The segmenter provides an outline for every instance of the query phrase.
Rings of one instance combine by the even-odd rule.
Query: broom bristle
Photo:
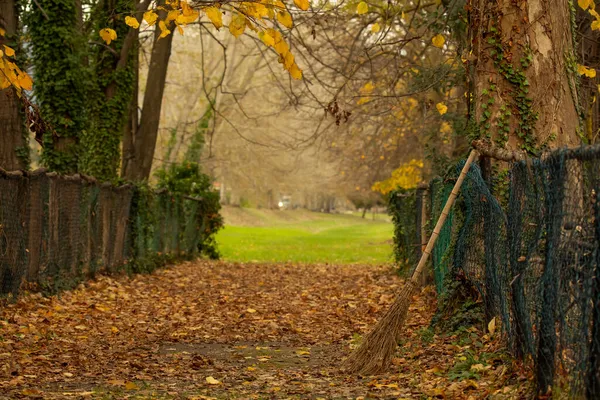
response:
[[[409,280],[386,313],[379,321],[371,332],[365,336],[361,344],[349,357],[344,363],[344,368],[347,372],[354,373],[358,373],[362,375],[371,375],[381,373],[388,369],[397,346],[400,337],[400,333],[406,319],[408,313],[408,309],[412,298],[415,294],[417,287],[413,281]]]

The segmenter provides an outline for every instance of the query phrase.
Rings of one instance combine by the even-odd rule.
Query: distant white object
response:
[[[282,208],[284,204],[284,203],[280,201],[278,204],[279,207]]]

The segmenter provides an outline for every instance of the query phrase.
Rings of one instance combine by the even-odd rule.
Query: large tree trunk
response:
[[[124,175],[127,179],[137,181],[148,179],[150,175],[158,132],[162,102],[173,37],[173,33],[163,38],[159,38],[160,30],[158,25],[155,29],[155,36],[149,68],[140,123],[133,140],[133,156],[128,162],[124,169]]]
[[[474,136],[493,142],[494,146],[514,150],[523,150],[531,155],[538,155],[545,150],[565,146],[575,146],[579,144],[580,117],[578,96],[575,77],[576,69],[571,11],[568,0],[531,0],[527,2],[472,0],[470,5],[471,53],[465,57],[469,62],[470,89],[472,96],[471,119]],[[537,328],[539,338],[536,356],[538,393],[545,394],[551,389],[555,372],[554,356],[557,340],[555,329],[556,299],[551,294],[557,288],[545,287],[541,321]],[[530,351],[525,343],[516,343],[516,351],[522,353]],[[520,323],[515,323],[515,337],[524,337]],[[519,279],[513,281],[513,289],[519,292]],[[570,192],[581,188],[569,187]],[[556,279],[552,278],[551,282],[557,285]],[[520,308],[514,303],[515,310]]]
[[[471,52],[466,58],[472,62],[469,66],[473,104],[471,117],[477,125],[479,137],[492,139],[497,146],[524,150],[531,154],[536,154],[545,147],[573,146],[581,143],[577,133],[580,124],[576,86],[574,77],[575,61],[569,4],[567,0],[534,0],[527,2],[472,0],[470,6]]]
[[[19,100],[14,89],[9,88],[0,92],[0,167],[9,170],[24,169],[26,166],[23,157],[18,156],[18,150],[26,151],[25,141],[23,135],[24,128],[20,110]],[[11,46],[10,40],[15,37],[18,27],[18,18],[16,5],[14,0],[0,0],[0,27],[6,31],[5,37],[0,36],[0,47],[5,44]]]

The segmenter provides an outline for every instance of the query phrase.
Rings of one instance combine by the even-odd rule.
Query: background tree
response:
[[[8,170],[25,169],[27,166],[28,155],[27,136],[23,122],[17,91],[14,87],[5,88],[4,80],[0,78],[0,88],[3,89],[0,93],[0,166]],[[19,12],[17,4],[12,0],[2,0],[0,3],[0,50],[5,51],[4,45],[8,46],[13,49],[18,49],[19,17],[18,19]]]

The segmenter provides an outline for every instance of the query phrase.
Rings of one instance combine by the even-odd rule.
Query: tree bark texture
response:
[[[577,90],[575,81],[576,61],[573,45],[572,14],[567,0],[493,1],[471,0],[469,4],[471,52],[465,56],[472,90],[471,116],[477,123],[479,131],[474,137],[494,141],[496,145],[535,154],[541,150],[565,146],[577,146],[580,142],[580,122]]]
[[[9,171],[25,168],[25,163],[22,158],[18,157],[18,150],[24,147],[25,143],[23,135],[24,126],[20,109],[20,103],[15,90],[10,88],[0,91],[0,166]],[[0,0],[0,27],[6,31],[5,37],[0,36],[0,47],[6,45],[13,47],[10,41],[17,33],[18,25],[18,19],[17,8],[14,0]]]
[[[168,65],[171,53],[173,34],[160,38],[160,30],[157,25],[155,32],[155,36],[148,73],[146,88],[144,95],[141,118],[138,128],[133,138],[133,155],[124,167],[124,176],[128,179],[134,181],[146,180],[150,176],[158,132],[163,96],[166,80]]]

